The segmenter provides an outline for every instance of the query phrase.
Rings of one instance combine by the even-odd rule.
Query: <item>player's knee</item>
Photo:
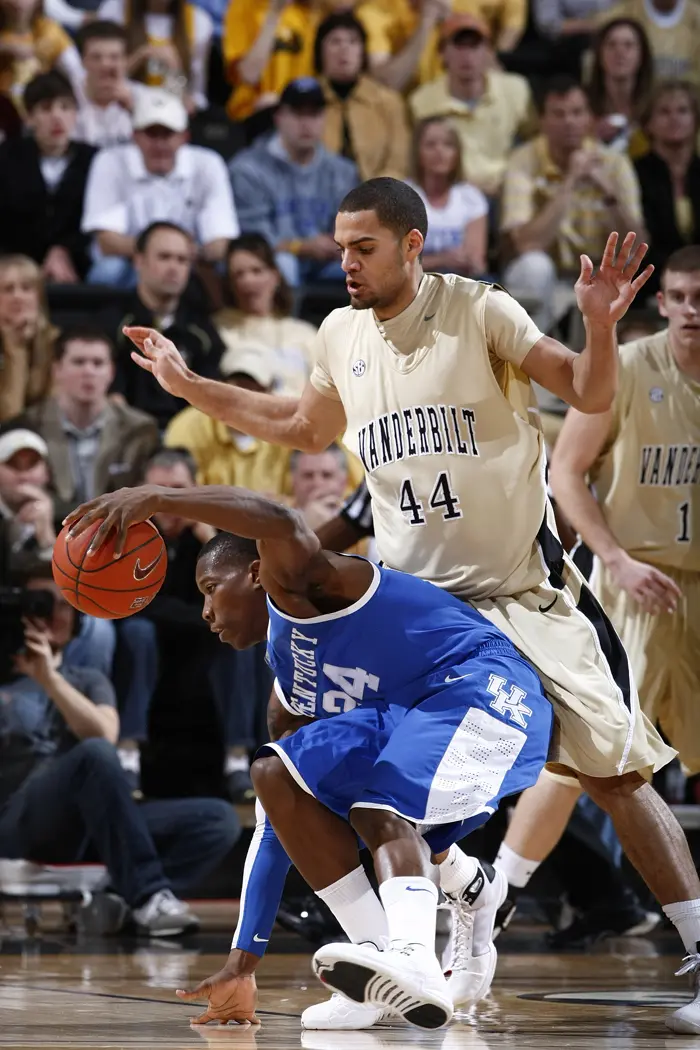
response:
[[[279,757],[273,755],[259,758],[254,761],[251,767],[251,778],[256,794],[268,815],[274,810],[284,805],[289,793],[283,789],[290,786],[291,782],[283,762]]]
[[[351,810],[349,819],[352,827],[372,852],[384,845],[403,837],[405,832],[410,830],[410,825],[402,818],[386,810],[358,807]]]
[[[597,778],[579,774],[579,781],[581,786],[591,799],[599,805],[605,811],[614,806],[621,800],[630,798],[642,787],[647,783],[639,773],[632,772],[619,776],[604,778]]]

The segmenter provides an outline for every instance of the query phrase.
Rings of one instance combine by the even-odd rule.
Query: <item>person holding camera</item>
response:
[[[56,863],[98,860],[106,866],[114,891],[124,900],[138,929],[149,934],[172,937],[195,929],[199,923],[186,904],[175,895],[198,884],[228,853],[241,832],[233,809],[220,799],[183,799],[146,802],[139,806],[133,800],[115,749],[120,727],[112,683],[96,669],[63,663],[62,652],[76,632],[76,614],[52,580],[38,575],[28,579],[16,607],[0,602],[0,650],[16,640],[19,623],[23,624],[23,646],[0,656],[0,856]]]

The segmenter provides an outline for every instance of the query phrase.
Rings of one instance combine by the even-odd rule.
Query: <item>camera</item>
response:
[[[7,682],[16,676],[13,663],[13,657],[24,649],[24,629],[23,618],[29,618],[47,620],[52,617],[54,608],[54,595],[48,590],[34,590],[15,587],[0,587],[0,683]]]

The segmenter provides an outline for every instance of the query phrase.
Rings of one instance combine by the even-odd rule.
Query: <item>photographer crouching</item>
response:
[[[179,799],[134,803],[114,746],[120,731],[113,688],[109,680],[95,668],[63,665],[61,654],[78,631],[78,616],[52,581],[48,566],[26,581],[22,589],[0,591],[0,856],[55,863],[99,861],[107,867],[112,888],[125,902],[138,929],[150,934],[173,936],[195,929],[199,923],[187,905],[175,895],[198,884],[227,854],[241,833],[232,807],[218,799]]]

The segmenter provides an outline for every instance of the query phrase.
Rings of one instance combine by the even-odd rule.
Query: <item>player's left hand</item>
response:
[[[261,1024],[255,1013],[257,997],[257,988],[254,974],[234,974],[225,968],[203,981],[191,991],[177,990],[176,995],[181,999],[187,1001],[207,998],[208,1006],[204,1013],[190,1022],[193,1024],[206,1024],[214,1020],[224,1025],[231,1021],[238,1024]]]
[[[600,267],[595,274],[592,260],[586,255],[581,255],[581,274],[575,286],[576,299],[584,319],[596,325],[611,327],[625,315],[636,295],[653,273],[654,267],[649,264],[635,277],[648,249],[648,244],[642,242],[635,248],[636,234],[631,232],[625,237],[616,256],[619,235],[614,231],[608,238]]]

